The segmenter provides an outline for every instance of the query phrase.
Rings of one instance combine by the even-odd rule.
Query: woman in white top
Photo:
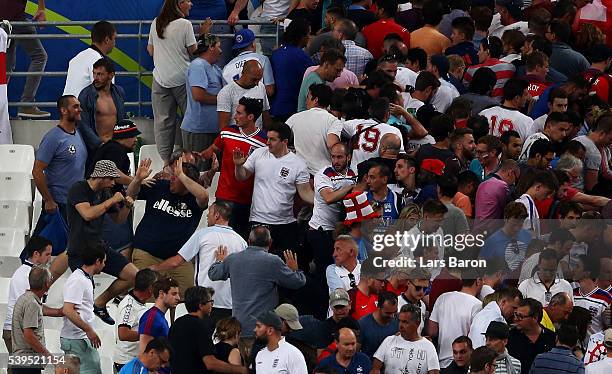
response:
[[[189,15],[192,4],[190,0],[165,0],[160,15],[153,20],[149,35],[147,50],[152,57],[154,62],[152,90],[151,94],[154,119],[154,133],[158,151],[165,164],[168,163],[176,140],[180,145],[181,137],[175,138],[176,128],[179,124],[177,120],[177,107],[184,114],[187,102],[186,89],[186,74],[190,61],[190,55],[197,50],[197,43],[191,22],[184,18]],[[207,33],[213,24],[208,20],[200,26],[201,33]]]

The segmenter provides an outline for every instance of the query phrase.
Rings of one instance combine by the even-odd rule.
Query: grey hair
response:
[[[249,238],[249,244],[254,246],[263,247],[269,247],[271,240],[271,236],[270,232],[268,228],[264,226],[256,226],[250,231]]]
[[[410,313],[411,317],[410,319],[411,321],[417,323],[415,324],[420,324],[422,316],[421,315],[421,311],[419,307],[417,305],[408,303],[410,304],[408,304],[403,305],[400,309],[400,313]]]
[[[31,270],[28,277],[29,281],[29,285],[31,290],[38,291],[45,289],[49,282],[51,278],[51,274],[48,269],[38,266],[34,266]]]
[[[345,235],[338,235],[335,240],[336,241],[340,241],[345,242],[351,245],[351,247],[357,251],[358,249],[358,245],[356,241],[354,240],[352,236],[344,234]]]
[[[566,153],[561,156],[557,163],[557,169],[560,170],[567,171],[577,169],[575,168],[582,169],[583,167],[583,161],[573,155],[569,154]]]

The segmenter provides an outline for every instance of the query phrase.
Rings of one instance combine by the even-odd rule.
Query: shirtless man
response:
[[[114,65],[112,61],[106,58],[102,58],[94,63],[93,68],[94,79],[93,83],[83,89],[79,96],[83,111],[81,116],[81,120],[79,126],[88,149],[90,158],[95,154],[95,150],[102,144],[111,139],[113,135],[113,129],[116,123],[125,118],[125,112],[124,108],[125,94],[122,88],[112,83],[115,73]]]

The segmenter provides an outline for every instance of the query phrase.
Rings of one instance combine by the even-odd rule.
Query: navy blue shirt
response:
[[[335,369],[338,374],[366,374],[370,372],[371,368],[371,360],[365,354],[360,352],[356,352],[348,366],[346,368],[342,366],[337,362],[336,358],[336,354],[327,357],[320,362],[317,367],[320,368],[331,368]]]
[[[449,47],[445,51],[445,55],[454,55],[452,54],[458,55],[464,59],[466,66],[475,65],[479,63],[479,59],[477,53],[477,51],[472,41],[465,41]]]
[[[200,221],[203,211],[198,205],[195,197],[191,194],[181,195],[170,193],[170,182],[166,180],[158,180],[153,187],[142,186],[138,199],[146,200],[145,214],[137,228],[133,242],[134,247],[143,250],[160,259],[166,259],[177,254],[179,250],[195,231]]]
[[[585,374],[585,368],[583,362],[575,357],[569,348],[561,347],[557,347],[546,353],[539,354],[536,358],[531,368],[530,373],[539,374]]]
[[[399,330],[399,321],[395,318],[388,324],[384,326],[379,325],[373,316],[373,312],[359,319],[360,331],[360,338],[362,346],[361,349],[367,356],[372,357],[383,341],[387,337],[396,334]]]
[[[193,4],[192,8],[189,13],[189,19],[198,20],[203,20],[209,17],[213,20],[222,20],[227,19],[227,13],[226,4],[225,0],[190,0]]]
[[[300,48],[294,45],[287,44],[280,47],[274,51],[271,57],[271,63],[274,73],[276,88],[276,93],[272,98],[270,104],[270,115],[277,117],[282,117],[291,115],[296,113],[298,105],[298,97],[301,85],[306,69],[314,64],[311,58]]]

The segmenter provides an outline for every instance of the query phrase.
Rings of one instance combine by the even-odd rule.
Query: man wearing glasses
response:
[[[473,351],[470,361],[470,374],[494,374],[497,367],[497,365],[495,362],[495,358],[497,357],[497,353],[493,350],[487,347],[481,347]]]
[[[125,374],[138,373],[142,374],[157,373],[160,368],[167,367],[170,359],[171,346],[167,339],[161,337],[152,340],[148,343],[143,353],[140,354],[125,365],[124,365],[119,374]]]
[[[407,285],[407,289],[398,296],[398,308],[400,309],[405,305],[413,305],[421,310],[421,321],[418,327],[418,333],[421,334],[423,329],[425,320],[427,316],[427,307],[423,299],[425,295],[425,291],[429,286],[430,275],[428,271],[420,268],[414,268],[409,275],[409,281]]]
[[[531,298],[527,298],[522,300],[514,313],[515,328],[510,330],[507,348],[510,355],[518,359],[521,363],[522,373],[528,373],[530,367],[538,354],[547,352],[555,346],[556,335],[551,331],[541,326],[540,322],[543,311],[541,303]]]
[[[519,289],[525,297],[533,298],[541,302],[543,306],[547,306],[551,302],[553,295],[563,291],[569,295],[573,295],[573,289],[567,280],[556,278],[558,263],[557,253],[552,249],[545,249],[541,254],[538,263],[538,270],[534,276],[525,280],[519,285]]]

